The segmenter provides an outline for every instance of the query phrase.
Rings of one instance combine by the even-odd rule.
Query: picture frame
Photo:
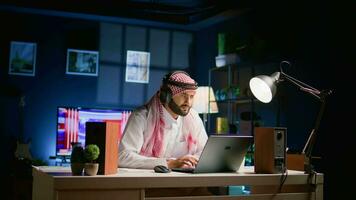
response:
[[[74,49],[68,49],[67,51],[66,70],[66,74],[77,75],[94,76],[98,76],[99,64],[99,52],[97,51],[84,50]]]
[[[9,74],[14,75],[31,76],[35,76],[36,60],[37,43],[16,41],[11,41],[10,44],[9,68]]]
[[[128,50],[127,52],[126,67],[125,80],[126,82],[147,83],[149,82],[149,73],[150,57],[150,53],[148,52],[138,51],[134,51]]]

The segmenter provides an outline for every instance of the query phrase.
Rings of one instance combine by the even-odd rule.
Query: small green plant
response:
[[[90,144],[86,146],[84,150],[84,157],[86,162],[94,163],[95,160],[99,157],[100,151],[98,146],[94,144]]]
[[[73,147],[70,159],[71,163],[84,163],[84,150],[82,146],[78,145],[77,145]]]

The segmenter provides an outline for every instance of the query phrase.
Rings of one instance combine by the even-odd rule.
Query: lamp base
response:
[[[309,158],[304,154],[303,153],[299,154],[287,153],[287,159],[286,161],[287,169],[290,170],[304,171],[306,175],[307,174],[312,174],[315,172],[314,167],[311,163]]]
[[[312,166],[311,159],[312,158],[305,157],[304,168],[305,175],[306,174],[315,174],[315,169],[313,164]]]

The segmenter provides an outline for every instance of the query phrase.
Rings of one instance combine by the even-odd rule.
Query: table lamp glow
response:
[[[206,86],[200,86],[198,88],[194,98],[193,106],[192,106],[198,113],[203,114],[203,120],[204,126],[206,129],[207,115],[209,113],[218,113],[218,107],[216,102],[214,93],[212,87]]]

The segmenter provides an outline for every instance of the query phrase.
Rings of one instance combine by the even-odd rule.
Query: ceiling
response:
[[[226,20],[233,15],[237,15],[247,7],[247,0],[174,0],[93,0],[54,0],[50,1],[36,0],[2,0],[0,4],[0,11],[22,12],[62,16],[67,17],[84,17],[95,16],[108,19],[127,19],[179,25],[188,26],[210,23],[215,23],[222,20]]]

